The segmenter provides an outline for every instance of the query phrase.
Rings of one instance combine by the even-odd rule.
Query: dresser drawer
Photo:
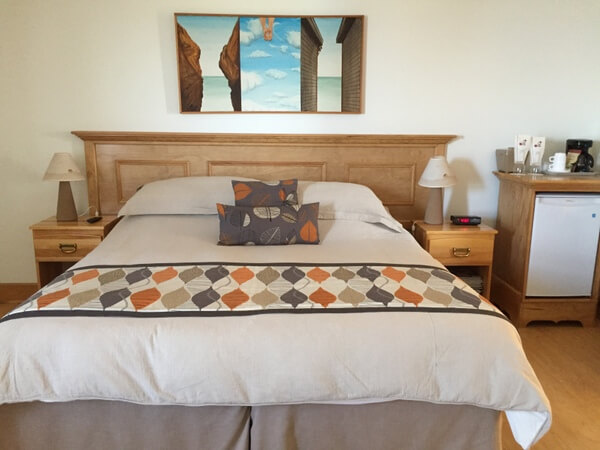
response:
[[[101,242],[101,236],[74,236],[64,235],[60,237],[53,236],[40,237],[34,239],[34,248],[36,258],[41,260],[47,258],[53,260],[78,260],[85,256]]]
[[[491,238],[485,237],[456,237],[433,239],[429,241],[429,253],[445,265],[456,265],[491,264],[493,257],[493,251],[494,241],[493,236]]]

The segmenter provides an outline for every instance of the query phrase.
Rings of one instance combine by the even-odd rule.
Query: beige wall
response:
[[[401,0],[363,0],[286,2],[266,0],[217,2],[213,1],[105,0],[0,0],[0,210],[2,214],[0,241],[0,282],[29,282],[35,279],[29,224],[54,213],[58,185],[40,180],[53,152],[70,150],[83,168],[83,149],[80,141],[68,133],[72,130],[97,130],[330,133],[450,133],[462,136],[449,147],[449,158],[460,180],[459,185],[448,191],[449,212],[479,214],[493,224],[496,208],[497,184],[492,174],[495,148],[511,145],[513,134],[523,132],[548,136],[550,151],[561,150],[567,137],[585,137],[597,140],[600,149],[600,2],[596,0]],[[365,113],[360,115],[188,115],[178,114],[175,46],[173,12],[308,14],[366,14],[366,54]],[[79,211],[86,209],[85,182],[73,183]]]

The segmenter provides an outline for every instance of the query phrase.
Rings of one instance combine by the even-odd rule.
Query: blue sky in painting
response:
[[[336,43],[336,39],[341,22],[341,17],[336,17],[332,18],[315,18],[315,21],[323,38],[323,46],[319,55],[318,76],[323,77],[341,77],[342,45]]]
[[[238,17],[234,16],[177,16],[177,20],[180,25],[184,27],[190,36],[201,49],[200,63],[204,76],[224,76],[222,72],[218,66],[220,54],[225,44],[227,44]]]
[[[246,111],[253,110],[278,111],[300,111],[300,18],[275,18],[272,41],[264,40],[263,28],[258,17],[240,17],[240,44],[242,99],[242,109]]]

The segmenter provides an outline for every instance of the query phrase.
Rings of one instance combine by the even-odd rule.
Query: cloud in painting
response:
[[[262,50],[256,50],[254,51],[248,55],[248,57],[253,58],[266,58],[271,56],[270,54]]]
[[[283,92],[275,92],[268,97],[261,100],[243,99],[243,109],[246,111],[300,111],[300,95],[290,95]]]
[[[300,59],[301,55],[299,52],[294,52],[290,54],[292,55],[292,56],[297,59]]]
[[[300,67],[294,67],[290,69],[291,71],[300,72]]]
[[[240,30],[240,43],[244,45],[249,45],[255,38],[255,37],[252,32]]]
[[[246,92],[251,90],[259,86],[263,83],[263,79],[258,73],[254,72],[249,72],[241,71],[241,86],[242,92]]]
[[[271,107],[259,103],[249,99],[244,99],[242,100],[243,106],[243,110],[246,111],[269,111]]]
[[[265,75],[271,78],[276,79],[282,79],[286,77],[287,76],[286,72],[276,69],[269,69],[265,71]]]
[[[280,106],[282,110],[300,110],[300,95],[296,95],[292,96],[279,97],[275,103]]]
[[[260,23],[259,19],[252,19],[247,22],[247,30],[240,30],[240,43],[244,45],[249,45],[253,41],[259,37],[263,37],[263,32],[261,23]]]
[[[259,19],[250,19],[247,24],[249,31],[250,31],[256,36],[262,36],[263,33],[262,26]]]
[[[288,31],[287,34],[287,40],[288,44],[296,48],[300,48],[301,46],[301,33],[298,31]]]
[[[268,45],[272,48],[278,49],[281,53],[287,53],[287,51],[289,47],[288,45],[276,45],[270,44]]]

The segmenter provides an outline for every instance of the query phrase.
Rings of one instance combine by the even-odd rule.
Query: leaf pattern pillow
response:
[[[279,206],[285,204],[293,205],[298,205],[297,192],[297,187],[298,183],[297,179],[289,179],[276,182],[244,181],[240,181],[232,180],[233,187],[236,206]]]
[[[313,244],[319,244],[318,221],[319,202],[303,205],[259,206],[255,207],[216,204],[220,222],[220,228],[219,245],[240,245],[245,244],[268,245]]]

